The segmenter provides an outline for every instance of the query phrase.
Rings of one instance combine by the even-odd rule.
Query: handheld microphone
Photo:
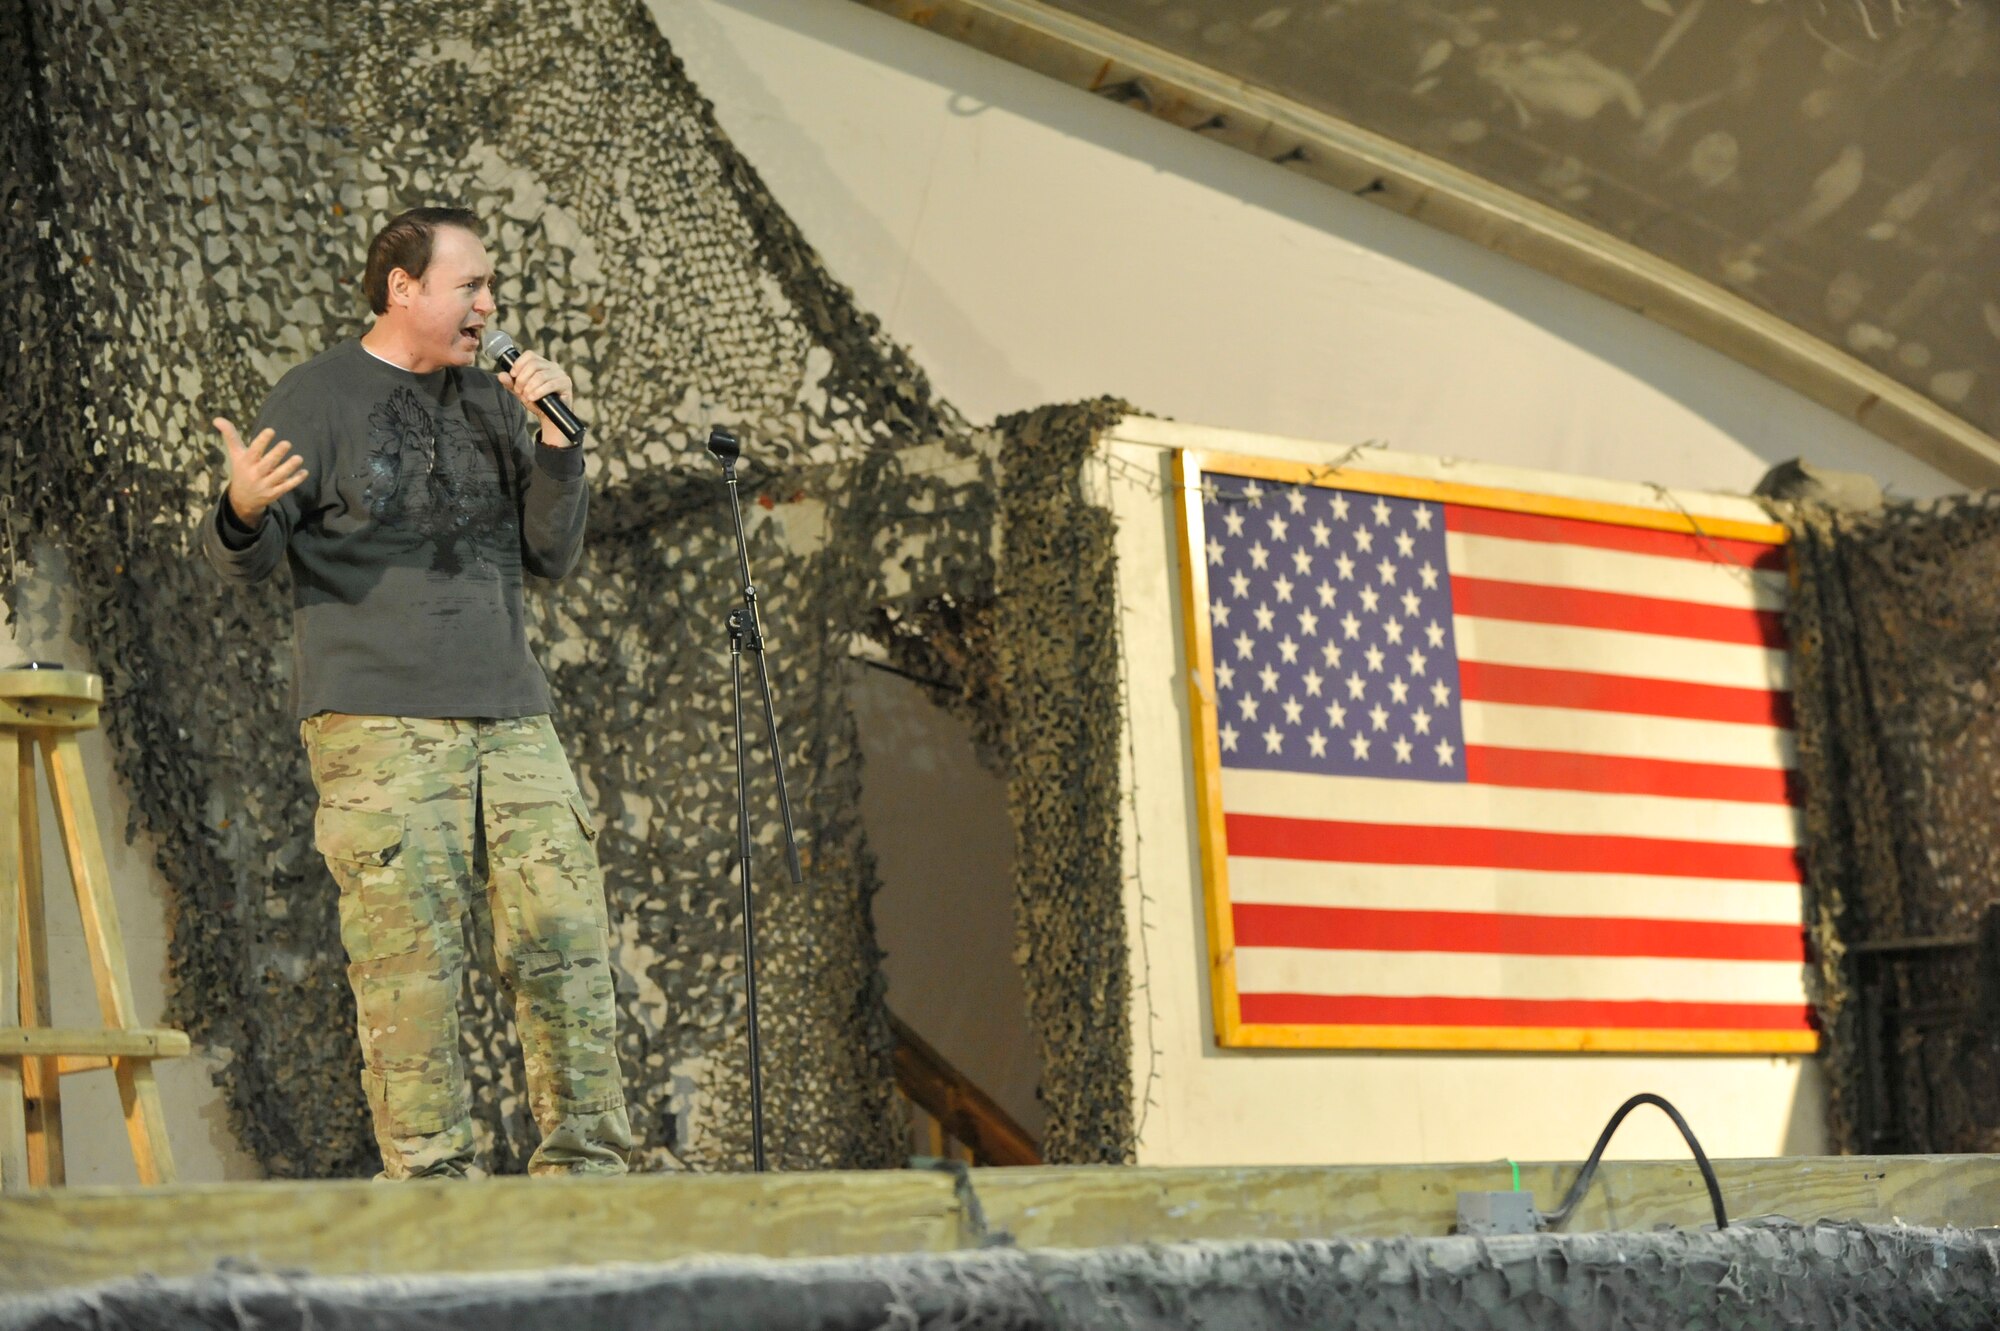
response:
[[[558,394],[550,393],[536,401],[536,406],[572,444],[580,444],[585,435],[588,426],[576,416]],[[505,332],[493,328],[488,334],[483,347],[503,371],[511,371],[521,355],[519,347]]]

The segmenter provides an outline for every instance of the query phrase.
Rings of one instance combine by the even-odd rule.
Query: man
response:
[[[289,371],[272,392],[247,446],[228,419],[213,422],[228,448],[229,485],[202,528],[205,553],[223,576],[250,583],[288,562],[294,585],[293,701],[320,800],[314,838],[340,888],[340,928],[356,1003],[367,1095],[386,1178],[465,1177],[475,1166],[457,1009],[467,920],[512,1000],[540,1142],[530,1173],[624,1173],[632,1144],[616,1051],[606,909],[591,822],[551,723],[549,687],[525,640],[522,573],[563,577],[580,554],[588,496],[583,453],[533,409],[539,398],[573,391],[567,374],[532,352],[498,377],[471,366],[494,308],[493,271],[471,211],[422,207],[392,219],[370,243],[363,286],[376,318],[370,330]]]

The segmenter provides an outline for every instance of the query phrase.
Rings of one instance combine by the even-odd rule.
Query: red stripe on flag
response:
[[[1229,856],[1335,862],[1418,865],[1785,882],[1803,881],[1795,848],[1518,830],[1362,823],[1225,813],[1225,832]]]
[[[1543,956],[1643,957],[1803,963],[1806,959],[1805,938],[1801,926],[1703,921],[1343,908],[1237,903],[1232,908],[1237,946],[1357,951],[1477,953]]]
[[[1454,575],[1451,579],[1453,612],[1457,615],[1542,624],[1621,631],[1781,649],[1788,645],[1781,613],[1619,593],[1522,583]]]
[[[1711,1029],[1791,1031],[1813,1030],[1809,1008],[1791,1005],[1637,1001],[1610,1001],[1294,994],[1240,994],[1240,1017],[1245,1024],[1582,1028],[1605,1029]]]
[[[1599,522],[1458,505],[1445,505],[1446,529],[1451,532],[1689,559],[1712,564],[1721,563],[1780,572],[1787,568],[1784,546]]]
[[[1466,700],[1774,726],[1789,729],[1794,725],[1790,693],[1776,691],[1532,667],[1460,661],[1461,692]]]
[[[1465,749],[1468,782],[1476,785],[1634,794],[1753,803],[1797,805],[1802,802],[1795,772],[1791,770],[1469,745]]]

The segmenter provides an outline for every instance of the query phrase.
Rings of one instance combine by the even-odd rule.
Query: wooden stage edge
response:
[[[1203,1239],[1295,1239],[1447,1235],[1460,1191],[1508,1191],[1513,1168],[1498,1162],[1474,1165],[1196,1168],[1021,1168],[972,1170],[967,1176],[985,1231],[953,1175],[930,1170],[748,1175],[650,1175],[608,1180],[496,1179],[471,1183],[267,1182],[123,1189],[62,1189],[0,1196],[0,1295],[43,1291],[148,1274],[164,1278],[205,1274],[224,1262],[241,1269],[333,1275],[498,1272],[731,1255],[796,1258],[961,1251],[1003,1232],[1022,1248],[1076,1248]],[[2000,1155],[1731,1159],[1715,1163],[1731,1222],[1763,1216],[1965,1228],[2000,1225]],[[1713,1220],[1700,1174],[1690,1162],[1605,1163],[1568,1232],[1693,1227]],[[1576,1173],[1576,1164],[1522,1164],[1519,1181],[1542,1210],[1554,1209]]]

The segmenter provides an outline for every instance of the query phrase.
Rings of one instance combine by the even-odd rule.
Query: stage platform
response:
[[[382,1277],[535,1271],[724,1256],[794,1259],[949,1253],[991,1249],[1094,1249],[1139,1244],[1443,1237],[1452,1231],[1459,1192],[1511,1190],[1514,1169],[1497,1162],[1471,1165],[1173,1169],[1049,1168],[806,1174],[638,1176],[614,1180],[498,1179],[469,1183],[270,1182],[116,1190],[68,1189],[0,1196],[0,1295],[22,1295],[137,1277],[199,1277],[224,1269],[294,1275]],[[1732,1226],[1760,1217],[1970,1230],[2000,1225],[2000,1155],[1945,1157],[1856,1157],[1718,1161],[1715,1165]],[[1703,1180],[1691,1162],[1604,1163],[1567,1232],[1629,1232],[1713,1224]],[[1558,1205],[1578,1165],[1521,1164],[1519,1182],[1545,1211]]]

